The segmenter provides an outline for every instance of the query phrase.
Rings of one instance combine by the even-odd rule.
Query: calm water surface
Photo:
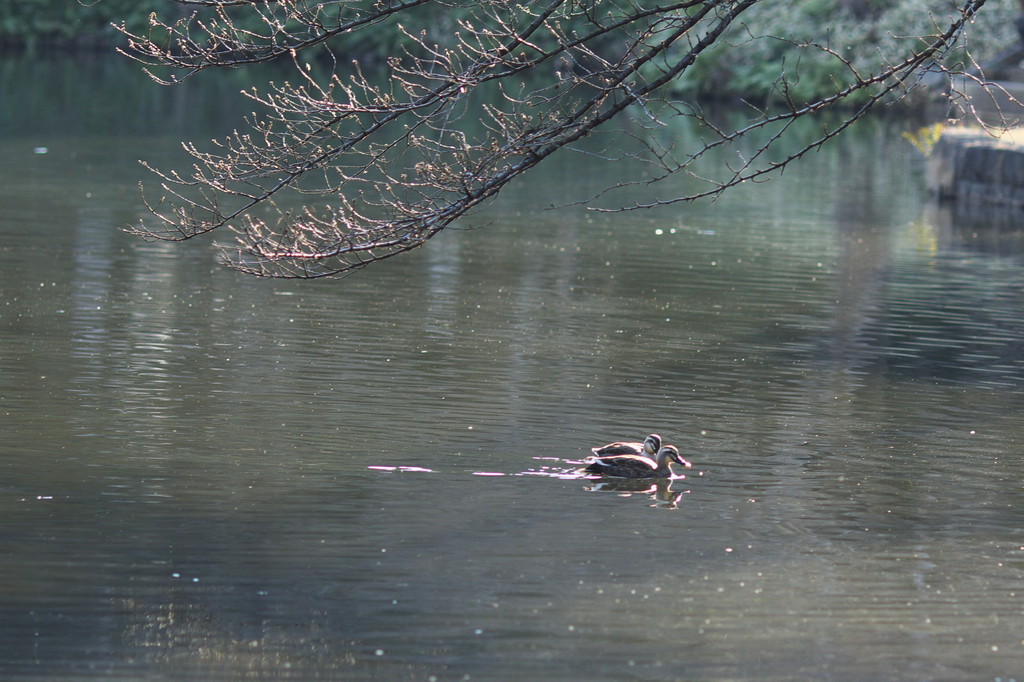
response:
[[[233,74],[179,91],[154,90],[131,66],[101,60],[73,78],[68,63],[23,64],[7,58],[0,104],[0,594],[0,677],[11,679],[654,680],[818,679],[1024,680],[1024,420],[1024,249],[1019,228],[996,217],[956,216],[929,206],[921,186],[921,161],[900,137],[900,122],[869,122],[774,182],[741,188],[716,203],[623,215],[544,209],[601,187],[612,171],[567,155],[548,164],[459,231],[451,230],[417,254],[373,267],[340,282],[257,281],[220,269],[211,243],[149,244],[117,231],[140,216],[138,157],[175,162],[177,139],[208,138],[236,125]],[[591,445],[655,431],[680,446],[695,468],[665,490],[601,489],[571,474]]]

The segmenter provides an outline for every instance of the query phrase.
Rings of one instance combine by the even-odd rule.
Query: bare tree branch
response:
[[[161,200],[148,204],[155,221],[133,229],[150,238],[183,240],[226,227],[235,237],[225,256],[231,266],[261,276],[310,278],[341,275],[416,248],[493,197],[511,182],[557,151],[568,148],[631,111],[652,128],[676,116],[694,119],[708,134],[702,145],[679,156],[652,137],[633,132],[634,158],[654,167],[650,177],[609,188],[658,183],[683,172],[697,177],[695,163],[709,152],[755,135],[761,142],[720,178],[702,178],[706,188],[683,195],[599,210],[628,210],[714,196],[741,182],[762,180],[841,133],[876,106],[904,95],[924,68],[940,64],[985,0],[962,1],[945,26],[930,35],[908,38],[906,53],[867,73],[830,45],[791,41],[794,55],[816,54],[839,65],[831,94],[802,100],[794,91],[800,64],[777,74],[775,108],[757,108],[755,120],[731,130],[717,126],[696,106],[672,100],[674,83],[715,49],[741,50],[753,41],[791,39],[759,35],[740,20],[749,10],[769,0],[692,0],[653,5],[635,0],[454,1],[408,0],[168,0],[194,9],[188,17],[166,23],[153,16],[149,35],[130,35],[130,53],[149,68],[171,71],[159,81],[174,83],[206,69],[284,59],[290,61],[294,77],[243,93],[264,108],[265,116],[247,121],[248,130],[214,142],[211,150],[185,145],[194,162],[190,173],[154,171],[160,180]],[[369,73],[358,60],[343,60],[329,49],[334,40],[386,24],[405,38],[380,72]],[[850,106],[843,117],[798,150],[773,160],[767,153],[788,136],[792,122],[842,105]],[[432,35],[429,17],[444,15],[455,29],[446,36]]]

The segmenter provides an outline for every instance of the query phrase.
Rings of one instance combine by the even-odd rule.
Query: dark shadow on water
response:
[[[254,110],[254,103],[240,94],[242,89],[280,77],[282,71],[276,65],[263,65],[254,69],[210,71],[176,86],[160,86],[150,79],[136,63],[127,58],[103,53],[83,52],[73,58],[40,56],[14,52],[3,54],[0,60],[0,103],[18,103],[14,106],[0,106],[0,137],[46,134],[51,139],[73,136],[109,136],[113,130],[122,136],[152,135],[156,130],[163,134],[187,137],[200,130],[211,135],[226,135],[243,124],[243,118]]]
[[[999,258],[1021,260],[1024,256],[1024,210],[986,203],[966,201],[948,202],[933,201],[927,205],[924,219],[934,230],[937,248],[946,251],[956,251]]]
[[[816,328],[816,321],[797,316],[789,323],[775,322],[763,330],[760,342],[774,349],[773,357],[779,362],[805,362],[809,359],[852,378],[885,377],[898,380],[1018,388],[1024,384],[1024,320],[1018,312],[1024,308],[1024,290],[1019,275],[1024,249],[1024,213],[1003,208],[928,203],[923,214],[900,233],[878,228],[876,221],[846,218],[836,238],[841,256],[836,267],[837,298],[829,325]]]

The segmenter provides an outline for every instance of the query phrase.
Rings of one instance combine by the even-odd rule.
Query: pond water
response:
[[[151,244],[118,231],[143,215],[136,158],[174,161],[178,139],[206,139],[237,125],[236,72],[170,92],[153,86],[126,63],[21,62],[5,56],[0,105],[0,544],[0,676],[9,679],[645,680],[830,679],[1024,680],[1024,340],[1024,249],[1019,228],[996,217],[958,216],[931,206],[922,187],[922,159],[899,135],[910,123],[870,120],[772,182],[742,187],[716,202],[620,215],[545,207],[575,199],[606,182],[609,170],[567,155],[554,159],[474,219],[481,229],[450,230],[419,251],[336,281],[298,282],[255,280],[220,268],[211,243]],[[573,473],[590,446],[654,432],[677,444],[695,467],[661,489],[605,489]]]

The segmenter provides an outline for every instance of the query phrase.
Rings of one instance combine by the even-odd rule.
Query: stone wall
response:
[[[928,163],[928,188],[940,199],[980,203],[1024,209],[1024,127],[1001,132],[998,138],[984,130],[965,128],[949,128],[944,132],[932,151]]]

